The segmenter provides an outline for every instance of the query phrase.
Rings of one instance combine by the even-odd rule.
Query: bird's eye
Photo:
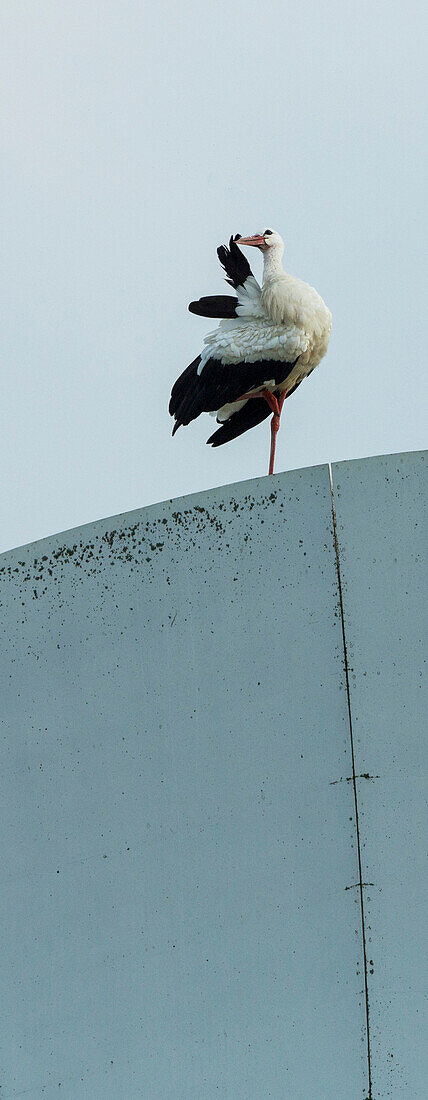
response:
[[[272,234],[273,231],[269,229],[266,230],[265,230],[263,235],[265,236],[268,235],[272,235]]]

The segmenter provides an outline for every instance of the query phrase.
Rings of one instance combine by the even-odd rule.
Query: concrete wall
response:
[[[340,464],[332,469],[338,534],[335,545],[329,468],[319,467],[218,489],[83,527],[5,555],[0,560],[2,611],[2,766],[3,1052],[0,1096],[174,1100],[284,1100],[425,1097],[428,1075],[422,1052],[423,935],[422,928],[423,777],[422,558],[428,542],[420,498],[425,456],[413,454]]]

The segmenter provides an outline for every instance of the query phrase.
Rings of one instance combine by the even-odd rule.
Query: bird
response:
[[[278,232],[268,229],[244,238],[239,234],[230,237],[229,246],[221,246],[216,250],[227,281],[237,294],[205,296],[191,302],[188,308],[192,314],[219,319],[219,326],[205,337],[203,350],[183,372],[172,387],[168,412],[174,417],[173,436],[181,425],[187,425],[203,412],[214,414],[220,426],[206,442],[216,449],[260,423],[272,413],[269,474],[274,474],[276,441],[284,402],[320,362],[327,352],[332,324],[332,314],[313,286],[283,271],[284,241]],[[241,248],[247,246],[260,249],[264,264],[262,286],[258,283]]]

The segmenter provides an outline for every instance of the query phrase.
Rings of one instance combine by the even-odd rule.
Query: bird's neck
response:
[[[283,254],[282,249],[273,247],[267,249],[264,253],[264,259],[263,282],[264,283],[272,276],[285,273],[282,264],[282,256]]]

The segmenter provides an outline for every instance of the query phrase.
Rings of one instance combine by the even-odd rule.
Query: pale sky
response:
[[[188,314],[187,302],[203,293],[226,293],[215,250],[232,233],[251,234],[270,226],[286,240],[285,268],[316,286],[333,312],[333,333],[327,357],[285,406],[277,450],[277,470],[426,446],[427,393],[426,322],[426,8],[425,3],[354,0],[185,0],[179,4],[133,0],[2,0],[0,15],[2,106],[2,344],[1,453],[2,487],[0,550],[163,499],[267,473],[269,422],[219,450],[204,446],[215,425],[207,415],[172,438],[167,399],[174,379],[199,352],[203,335],[214,323]],[[256,276],[261,274],[261,255],[249,252]]]

